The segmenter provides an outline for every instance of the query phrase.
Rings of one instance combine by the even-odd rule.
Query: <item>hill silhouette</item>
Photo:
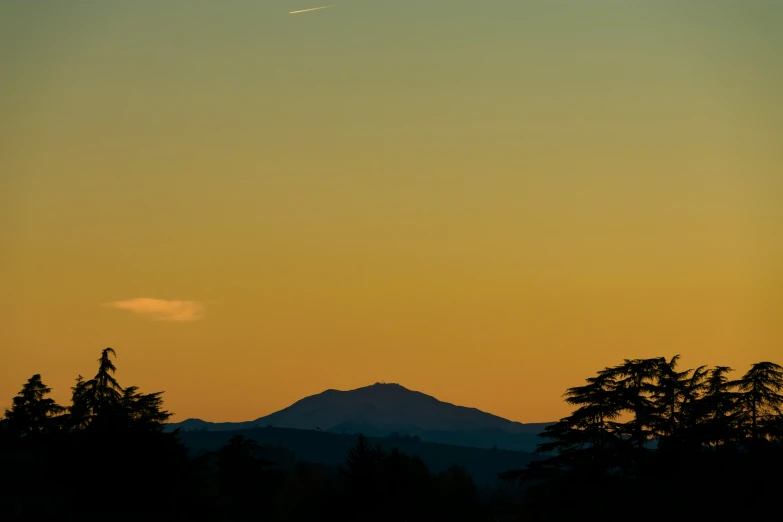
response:
[[[218,450],[237,434],[261,444],[270,455],[276,451],[281,453],[289,452],[293,455],[286,458],[276,455],[268,458],[288,471],[298,460],[335,467],[344,462],[346,453],[356,442],[356,435],[343,434],[284,428],[267,427],[241,430],[197,431],[182,432],[179,437],[194,457]],[[542,458],[531,453],[499,449],[495,450],[425,442],[410,436],[390,436],[384,437],[369,437],[369,441],[385,450],[397,449],[407,454],[419,456],[431,471],[436,472],[444,471],[455,465],[462,467],[473,477],[477,484],[486,485],[497,483],[498,474],[517,464],[522,467],[532,461]]]
[[[214,423],[195,418],[167,425],[167,429],[218,431],[251,429],[269,426],[302,430],[318,430],[344,434],[362,433],[368,436],[383,437],[394,434],[419,436],[422,441],[482,448],[496,447],[515,451],[533,451],[539,441],[536,436],[550,423],[522,424],[473,408],[451,404],[394,383],[377,383],[373,385],[346,391],[330,389],[318,394],[306,397],[279,411],[252,421],[233,423]]]

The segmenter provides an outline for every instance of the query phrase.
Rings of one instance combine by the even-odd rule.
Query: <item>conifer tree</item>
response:
[[[755,443],[768,437],[769,427],[775,425],[779,417],[783,412],[783,367],[771,362],[760,362],[753,365],[743,377],[734,383],[738,389],[737,398],[743,424],[752,442]]]
[[[60,419],[58,416],[64,412],[65,408],[61,407],[53,399],[45,397],[52,391],[42,381],[40,374],[35,374],[26,382],[18,395],[14,397],[11,409],[5,411],[5,422],[8,430],[23,436],[33,436],[49,432],[55,429]]]
[[[691,430],[693,433],[692,438],[702,445],[715,447],[729,443],[738,436],[736,428],[738,421],[738,397],[734,390],[736,386],[736,381],[729,381],[728,374],[734,370],[727,366],[716,366],[706,371],[700,394],[693,404],[693,415],[696,420]]]

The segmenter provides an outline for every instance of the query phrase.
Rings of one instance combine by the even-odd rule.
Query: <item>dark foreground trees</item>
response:
[[[171,414],[163,408],[162,392],[143,393],[135,386],[122,387],[116,376],[115,351],[108,347],[101,352],[93,379],[78,377],[72,389],[71,404],[62,407],[49,397],[51,391],[37,374],[28,380],[0,422],[0,520],[114,521],[118,520],[291,521],[343,520],[348,521],[486,521],[489,512],[471,478],[459,467],[433,475],[420,458],[392,449],[384,452],[361,435],[340,468],[297,461],[283,446],[265,447],[238,434],[217,451],[190,457],[176,432],[166,433],[163,426]]]
[[[372,446],[366,438],[360,435],[355,446],[348,453],[345,466],[340,468],[341,483],[344,494],[341,511],[351,521],[429,521],[433,520],[470,521],[488,520],[489,514],[488,506],[479,501],[478,491],[471,478],[464,470],[456,466],[433,475],[419,457],[407,455],[394,448],[387,452],[377,446]]]
[[[738,379],[728,367],[682,369],[677,358],[630,359],[598,372],[583,385],[567,389],[565,398],[576,410],[546,429],[537,460],[525,469],[505,472],[502,478],[523,484],[524,504],[520,511],[509,489],[491,496],[478,489],[469,475],[457,466],[435,474],[421,459],[393,448],[394,441],[384,450],[360,435],[339,468],[297,461],[283,446],[263,446],[240,435],[232,437],[219,451],[189,456],[177,433],[167,433],[163,427],[171,414],[164,409],[162,392],[144,393],[135,386],[122,387],[116,376],[114,350],[103,349],[93,378],[77,378],[68,407],[56,404],[40,374],[27,380],[0,422],[0,520],[112,520],[297,521],[341,520],[347,522],[373,521],[594,520],[612,521],[677,520],[783,520],[778,498],[783,488],[783,368],[770,362],[757,363]]]
[[[114,377],[116,369],[113,363],[114,350],[107,348],[102,351],[95,377],[86,381],[80,376],[72,390],[72,404],[67,407],[59,406],[48,396],[50,389],[44,385],[40,375],[35,375],[25,384],[0,423],[0,480],[1,502],[6,518],[18,515],[33,519],[106,518],[120,513],[135,514],[164,511],[169,509],[176,496],[177,478],[187,466],[186,451],[175,434],[163,432],[163,424],[171,415],[162,408],[161,393],[140,394],[137,387],[123,388]]]
[[[35,374],[27,381],[18,395],[13,398],[13,404],[10,410],[5,410],[5,418],[1,423],[3,431],[7,435],[16,434],[20,436],[36,436],[53,432],[62,428],[64,420],[60,415],[65,412],[66,408],[61,407],[52,399],[46,396],[51,392],[50,388],[43,384],[40,374]]]
[[[502,473],[501,478],[525,484],[527,520],[557,520],[594,515],[606,520],[657,520],[675,513],[682,519],[706,519],[783,520],[783,512],[774,500],[783,487],[783,432],[780,428],[783,417],[783,367],[768,361],[755,364],[739,379],[729,380],[731,369],[725,366],[679,370],[677,356],[671,359],[659,358],[625,360],[622,364],[599,371],[586,385],[566,390],[566,401],[578,407],[573,413],[547,428],[541,436],[549,440],[539,445],[537,452],[547,458],[532,463],[525,469]]]

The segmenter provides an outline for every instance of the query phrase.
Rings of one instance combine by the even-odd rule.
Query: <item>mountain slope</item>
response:
[[[546,424],[526,424],[515,422],[475,409],[444,402],[423,393],[410,390],[398,384],[377,384],[349,391],[329,390],[302,399],[282,410],[249,422],[235,423],[210,423],[196,419],[189,419],[180,423],[170,425],[171,430],[178,427],[183,431],[194,430],[220,431],[269,426],[283,428],[330,431],[336,433],[363,433],[369,436],[385,436],[393,433],[417,435],[423,440],[478,447],[490,447],[495,446],[518,450],[532,450],[535,446],[537,433],[541,432]]]
[[[515,422],[475,409],[444,402],[423,393],[410,390],[398,384],[377,384],[348,391],[330,390],[305,398],[282,410],[256,420],[255,424],[302,429],[314,429],[331,430],[343,424],[360,424],[373,426],[377,429],[385,429],[406,432],[420,430],[438,430],[453,431],[487,429],[499,429],[512,432],[530,432],[530,426]]]

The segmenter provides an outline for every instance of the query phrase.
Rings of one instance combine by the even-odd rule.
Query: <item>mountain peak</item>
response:
[[[404,387],[397,383],[387,383],[383,381],[379,381],[370,386],[384,386],[395,387],[404,388]]]
[[[306,429],[319,428],[326,431],[354,430],[363,427],[372,427],[375,431],[407,433],[413,434],[429,430],[441,430],[446,431],[499,429],[511,432],[519,431],[524,425],[472,408],[464,407],[441,401],[431,396],[407,388],[398,383],[378,381],[368,386],[343,391],[331,389],[302,399],[284,409],[253,421],[261,425]]]
[[[535,447],[536,442],[535,435],[543,429],[544,424],[524,424],[508,420],[472,407],[464,407],[441,401],[434,397],[405,387],[398,383],[388,383],[380,381],[370,385],[350,390],[329,389],[317,394],[306,397],[279,411],[249,422],[216,424],[190,419],[180,424],[183,429],[239,429],[266,426],[310,430],[329,431],[333,433],[363,433],[369,436],[385,436],[395,433],[402,435],[417,435],[426,440],[481,447],[496,445],[517,449]]]

